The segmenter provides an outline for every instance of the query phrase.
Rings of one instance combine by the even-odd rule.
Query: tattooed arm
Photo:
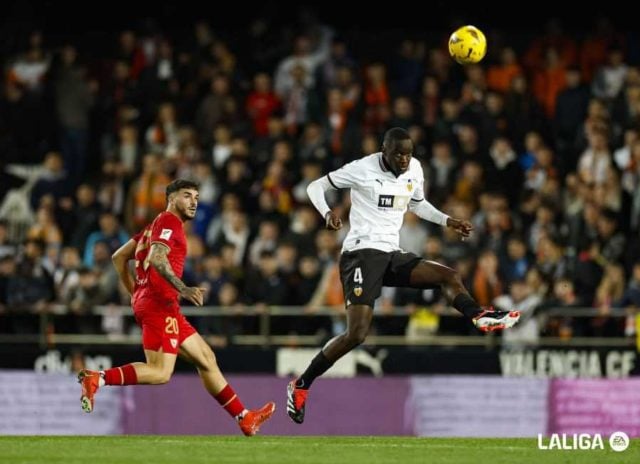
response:
[[[170,250],[167,246],[160,243],[153,243],[149,252],[150,262],[157,272],[175,288],[180,292],[187,286],[175,275],[172,269],[167,256]]]
[[[151,245],[150,254],[150,262],[156,271],[179,292],[181,297],[188,300],[198,306],[202,306],[204,298],[201,288],[196,287],[187,287],[181,279],[177,277],[173,271],[167,257],[170,250],[167,246],[156,242]]]

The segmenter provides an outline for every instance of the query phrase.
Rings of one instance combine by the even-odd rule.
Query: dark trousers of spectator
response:
[[[75,183],[79,183],[85,173],[87,159],[88,153],[87,153],[89,133],[88,129],[79,129],[62,127],[60,131],[60,146],[64,161],[64,167],[70,180]]]

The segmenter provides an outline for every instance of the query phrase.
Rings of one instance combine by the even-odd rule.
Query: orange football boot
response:
[[[259,430],[260,426],[272,416],[275,410],[275,402],[269,402],[261,408],[257,410],[250,410],[240,419],[239,424],[240,428],[245,436],[254,436]]]
[[[100,372],[84,369],[78,373],[78,382],[82,385],[81,403],[82,409],[87,413],[92,412],[94,404],[94,398],[95,394],[99,388]]]

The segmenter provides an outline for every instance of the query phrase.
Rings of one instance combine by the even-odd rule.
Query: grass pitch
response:
[[[311,464],[444,463],[532,464],[575,463],[640,463],[640,439],[633,440],[625,452],[612,452],[605,441],[605,450],[538,450],[536,439],[494,439],[383,437],[310,437],[260,436],[249,438],[238,436],[104,436],[96,437],[72,436],[5,436],[0,438],[0,464],[163,464],[167,463],[194,464],[209,464],[262,463]]]

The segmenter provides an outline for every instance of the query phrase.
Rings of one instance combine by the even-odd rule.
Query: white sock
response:
[[[242,420],[242,419],[248,411],[247,409],[244,409],[241,413],[234,417],[238,421]]]
[[[99,387],[103,387],[105,384],[105,378],[104,380],[105,375],[105,371],[99,371]]]

